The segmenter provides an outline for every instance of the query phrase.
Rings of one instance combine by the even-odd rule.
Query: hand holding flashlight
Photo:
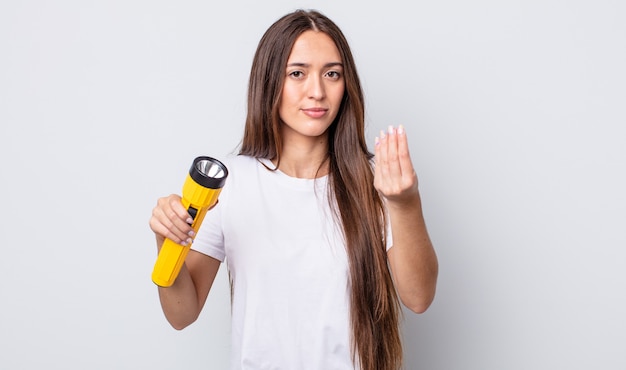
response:
[[[193,163],[183,186],[181,202],[188,215],[185,219],[192,228],[193,234],[197,232],[208,210],[215,205],[228,174],[227,168],[219,161],[210,157],[197,157]],[[152,279],[155,284],[164,287],[168,287],[172,285],[178,275],[191,245],[186,236],[178,243],[171,239],[165,237],[152,273]],[[156,226],[151,226],[157,235]]]

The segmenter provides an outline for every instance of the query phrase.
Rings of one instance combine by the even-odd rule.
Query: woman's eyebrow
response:
[[[289,67],[310,67],[310,64],[301,62],[293,62],[286,65]],[[339,62],[329,62],[324,65],[324,68],[333,67],[338,66],[343,67],[343,63]]]

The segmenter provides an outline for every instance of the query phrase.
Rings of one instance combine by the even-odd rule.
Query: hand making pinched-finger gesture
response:
[[[397,128],[389,126],[386,132],[381,130],[380,135],[376,137],[375,146],[375,163],[374,186],[387,200],[388,204],[402,205],[419,197],[418,186],[418,179],[413,167],[409,152],[407,137],[404,127],[401,125]]]

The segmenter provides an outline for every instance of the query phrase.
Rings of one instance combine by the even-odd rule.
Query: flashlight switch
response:
[[[194,221],[197,215],[198,210],[195,208],[190,206],[188,209],[188,212],[191,217]]]

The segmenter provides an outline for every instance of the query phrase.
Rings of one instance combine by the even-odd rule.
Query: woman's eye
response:
[[[331,78],[331,79],[335,79],[335,80],[340,78],[340,73],[336,71],[329,71],[328,73],[327,71],[327,76]]]
[[[288,74],[291,76],[297,78],[299,78],[303,76],[303,72],[301,71],[293,71]]]

